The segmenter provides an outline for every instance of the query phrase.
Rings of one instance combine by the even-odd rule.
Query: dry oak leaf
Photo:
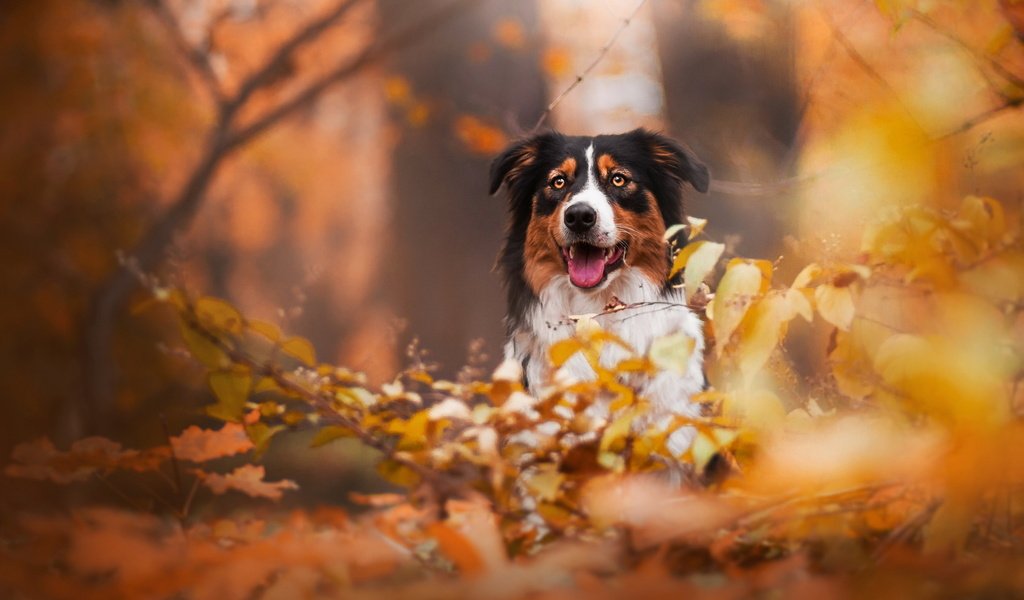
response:
[[[176,458],[193,462],[202,462],[246,452],[252,449],[253,445],[242,425],[235,423],[226,423],[220,430],[202,429],[194,425],[187,428],[178,436],[171,438],[170,442]]]
[[[137,471],[155,470],[169,455],[167,447],[159,447],[144,451],[126,450],[118,443],[103,437],[89,437],[74,442],[67,452],[57,450],[49,439],[43,438],[17,445],[12,452],[12,464],[6,467],[5,472],[8,476],[50,480],[56,483],[67,483],[86,479],[98,469],[125,469]]]
[[[275,482],[267,482],[263,480],[265,473],[265,467],[256,465],[243,465],[226,475],[197,471],[204,484],[216,494],[222,494],[229,490],[236,490],[253,497],[261,497],[276,500],[280,499],[284,490],[298,488],[297,484],[290,480],[282,480]]]

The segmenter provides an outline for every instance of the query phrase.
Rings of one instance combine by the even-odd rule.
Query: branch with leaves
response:
[[[311,106],[328,90],[362,72],[365,68],[418,41],[473,4],[473,0],[453,0],[421,20],[386,38],[369,43],[364,49],[335,68],[309,82],[292,96],[246,122],[239,122],[238,116],[256,93],[278,83],[297,52],[320,39],[333,27],[338,25],[361,0],[343,0],[301,27],[272,53],[267,61],[244,80],[232,97],[224,96],[211,65],[208,53],[189,46],[169,8],[158,0],[149,4],[175,44],[184,54],[217,103],[218,119],[206,134],[201,156],[167,210],[152,223],[126,255],[132,264],[125,264],[108,278],[91,300],[84,345],[85,395],[67,406],[68,422],[65,428],[71,435],[98,428],[110,405],[115,385],[115,374],[111,350],[115,322],[128,294],[136,287],[132,269],[152,272],[160,265],[175,236],[187,228],[202,204],[209,188],[221,166],[240,149],[284,120]]]

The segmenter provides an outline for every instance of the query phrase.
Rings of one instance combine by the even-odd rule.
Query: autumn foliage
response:
[[[630,346],[601,327],[604,315],[657,309],[656,305],[616,305],[599,314],[575,315],[576,335],[552,347],[553,376],[535,396],[523,389],[519,365],[504,361],[484,377],[443,378],[414,346],[404,369],[377,387],[362,374],[318,357],[312,342],[245,314],[232,303],[139,273],[149,295],[135,311],[172,315],[180,333],[173,349],[200,367],[209,391],[204,424],[169,433],[164,444],[131,450],[108,438],[88,437],[61,449],[44,437],[17,445],[4,474],[64,486],[97,481],[122,503],[116,508],[89,505],[62,512],[17,515],[5,530],[0,555],[0,590],[25,598],[559,597],[808,595],[813,596],[1010,595],[1024,593],[1024,385],[1024,236],[1020,198],[955,192],[937,182],[956,149],[942,145],[973,127],[931,135],[888,98],[870,116],[853,104],[809,137],[801,168],[815,178],[808,187],[843,208],[864,190],[826,168],[833,157],[869,164],[866,174],[888,181],[893,199],[870,198],[873,208],[833,246],[818,240],[792,241],[792,258],[738,257],[728,240],[711,239],[697,216],[666,234],[689,238],[673,255],[672,275],[681,274],[688,305],[706,321],[709,389],[691,400],[702,404],[702,417],[640,428],[648,403],[623,381],[631,374],[683,368],[693,347],[671,335],[608,369],[597,360],[603,345]],[[391,491],[353,491],[349,507],[279,510],[260,501],[285,499],[296,483],[268,477],[261,458],[269,447],[300,431],[312,436],[311,463],[322,446],[353,440],[373,450],[373,464]],[[493,152],[507,140],[505,132],[468,115],[456,123],[454,135],[474,151]],[[705,2],[703,8],[746,37],[764,9],[759,2]],[[909,2],[877,2],[897,38],[908,18],[936,23]],[[1024,97],[1020,79],[1004,74],[993,97],[1014,112]],[[598,375],[594,381],[574,381],[556,369],[581,353]],[[694,442],[683,455],[672,455],[665,439],[679,427],[695,430]],[[212,510],[229,493],[258,499],[247,510]],[[414,110],[417,105],[397,79],[386,88],[390,101]],[[1012,32],[981,53],[988,70],[1012,41]],[[609,403],[609,418],[590,417],[585,409],[597,400]],[[1014,24],[1014,2],[1003,2],[1007,23]],[[502,34],[511,45],[523,34],[507,27]]]

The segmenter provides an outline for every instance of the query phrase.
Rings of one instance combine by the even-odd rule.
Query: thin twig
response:
[[[291,99],[272,109],[248,125],[228,136],[226,143],[231,147],[246,143],[283,119],[314,102],[328,88],[340,81],[346,79],[369,65],[386,57],[396,50],[416,41],[449,19],[456,15],[467,5],[477,0],[455,0],[431,15],[380,43],[370,45],[348,62],[317,79]]]
[[[147,512],[144,507],[143,507],[117,487],[113,485],[105,475],[98,473],[94,476],[107,487],[107,489],[133,509],[139,512]]]
[[[938,34],[951,41],[972,56],[975,60],[987,63],[995,73],[1001,76],[1004,80],[1018,88],[1019,90],[1024,91],[1024,78],[1014,73],[988,55],[979,52],[964,40],[955,34],[943,28],[936,22],[928,16],[915,9],[910,8],[910,13],[917,20]],[[993,90],[1005,98],[1005,94],[1000,90]]]
[[[966,132],[983,123],[997,116],[1005,111],[1018,108],[1024,104],[1024,97],[1018,98],[1008,99],[998,105],[988,109],[970,118],[951,130],[939,136],[936,140],[944,140]]]
[[[827,11],[822,11],[823,19],[834,37],[854,63],[884,90],[890,94],[910,120],[920,129],[920,125],[895,89],[886,80],[867,60],[858,50],[832,19]]]
[[[540,116],[531,131],[536,131],[543,125],[554,108],[585,79],[588,75],[603,59],[607,53],[614,45],[619,37],[628,27],[644,5],[647,0],[640,0],[629,16],[623,19],[621,24],[582,73],[578,74],[571,84],[558,95],[546,108]]]
[[[146,3],[151,9],[170,37],[172,42],[193,68],[216,104],[221,105],[224,101],[224,95],[220,82],[210,62],[208,53],[191,45],[185,37],[173,12],[163,0],[150,0]]]
[[[180,512],[182,520],[187,519],[190,513],[191,507],[197,492],[200,486],[200,479],[197,475],[194,480],[189,492],[182,507]]]
[[[170,451],[170,460],[174,477],[173,483],[176,496],[180,496],[182,489],[182,480],[178,461],[166,417],[160,413],[159,420]]]
[[[271,379],[282,390],[303,399],[317,411],[323,423],[342,427],[354,434],[364,444],[379,451],[389,459],[415,472],[423,482],[430,484],[441,496],[447,496],[455,485],[444,480],[441,473],[430,469],[414,461],[400,456],[393,445],[386,440],[364,429],[359,422],[338,412],[334,407],[336,400],[334,395],[308,389],[289,378],[275,365],[261,362],[240,351],[218,336],[204,328],[191,308],[182,315],[185,325],[222,351],[233,363],[248,367],[252,373]]]

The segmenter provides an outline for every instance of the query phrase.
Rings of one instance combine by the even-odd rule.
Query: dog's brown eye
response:
[[[619,187],[623,187],[627,182],[626,177],[621,174],[617,173],[611,177],[611,182],[614,186]]]
[[[550,182],[551,187],[557,190],[563,189],[566,184],[566,178],[563,176],[555,176]]]

